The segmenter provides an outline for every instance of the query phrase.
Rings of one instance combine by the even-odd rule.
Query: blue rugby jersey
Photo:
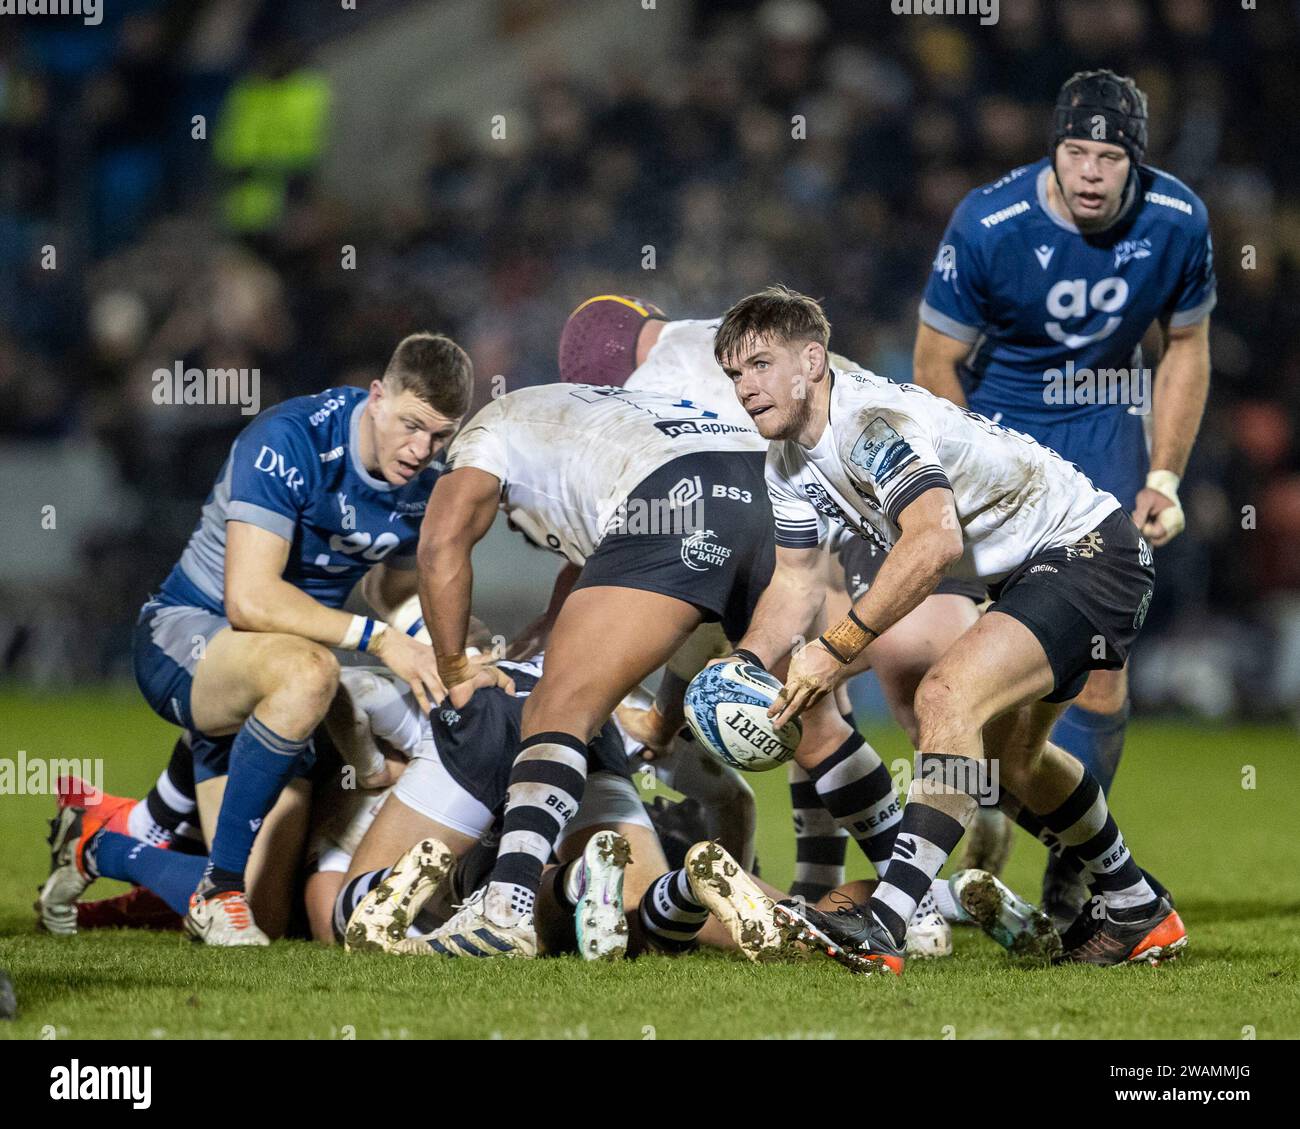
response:
[[[1060,375],[1070,371],[1132,368],[1142,336],[1153,321],[1167,318],[1172,328],[1204,320],[1215,304],[1215,275],[1206,208],[1181,181],[1155,168],[1139,165],[1134,195],[1120,219],[1104,232],[1086,235],[1051,210],[1046,193],[1051,161],[1045,158],[970,193],[956,209],[944,235],[920,309],[921,321],[938,331],[975,346],[962,375],[971,409],[1047,440],[1038,428],[1079,421],[1095,412],[1139,414],[1130,402],[1098,404],[1088,395],[1074,403],[1062,402]]]
[[[200,520],[180,559],[163,584],[161,594],[170,602],[203,607],[224,616],[226,521],[239,520],[267,530],[292,543],[283,578],[327,607],[341,607],[357,581],[376,563],[413,569],[423,513],[442,465],[436,461],[408,483],[394,486],[366,472],[359,459],[359,424],[368,394],[364,389],[343,387],[289,400],[263,412],[238,435],[202,510]]]

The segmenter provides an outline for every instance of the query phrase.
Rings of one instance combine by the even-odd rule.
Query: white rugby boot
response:
[[[579,897],[573,914],[579,954],[585,960],[618,960],[625,956],[628,943],[628,927],[623,904],[624,869],[632,861],[629,841],[613,832],[605,829],[589,839],[580,858],[574,865],[579,866],[578,881]]]
[[[227,891],[203,892],[202,887],[191,896],[185,922],[186,929],[196,941],[219,947],[269,946],[271,940],[255,923],[244,891],[235,890]]]
[[[953,895],[963,909],[994,941],[1014,955],[1050,961],[1058,957],[1062,950],[1061,938],[1051,919],[1038,908],[1022,899],[991,873],[976,869],[966,869],[955,874],[949,881]]]
[[[501,924],[490,919],[485,912],[486,887],[475,892],[451,919],[432,933],[398,942],[389,951],[407,955],[437,955],[447,957],[501,957],[530,960],[537,955],[537,938],[532,913],[526,914],[509,924]]]
[[[753,962],[768,962],[785,956],[789,951],[784,934],[776,921],[773,902],[719,843],[706,841],[697,843],[688,850],[684,864],[689,885],[696,899],[720,921],[745,957]]]
[[[394,945],[407,938],[408,929],[439,884],[451,873],[456,861],[454,854],[439,840],[427,838],[410,847],[394,866],[388,876],[365,895],[355,908],[346,926],[344,946],[347,952],[374,951],[392,951]]]
[[[953,949],[951,926],[941,914],[932,894],[927,890],[908,924],[905,939],[905,951],[907,956],[913,958],[941,958],[951,956]]]
[[[88,829],[85,808],[67,807],[60,811],[55,819],[50,821],[50,874],[40,890],[35,906],[40,927],[47,932],[59,936],[71,936],[77,933],[76,902],[94,879],[83,863],[83,848]]]

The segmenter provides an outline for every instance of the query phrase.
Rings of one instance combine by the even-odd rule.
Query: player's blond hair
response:
[[[791,342],[811,341],[828,348],[831,326],[818,301],[778,283],[741,299],[727,311],[715,335],[714,356],[720,363],[727,357],[737,357],[741,350],[760,340]]]
[[[386,367],[383,379],[394,393],[409,391],[428,404],[443,416],[457,419],[465,414],[471,403],[474,383],[473,366],[468,354],[446,335],[422,332],[409,335],[398,344]]]

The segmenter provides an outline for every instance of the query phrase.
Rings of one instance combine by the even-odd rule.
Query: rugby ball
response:
[[[781,682],[765,670],[739,659],[729,659],[704,669],[692,680],[686,691],[684,707],[686,719],[695,737],[708,752],[724,764],[749,772],[767,771],[791,759],[802,735],[802,724],[797,718],[776,731],[766,713],[783,687]]]

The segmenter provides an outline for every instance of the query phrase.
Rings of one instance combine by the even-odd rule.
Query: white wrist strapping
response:
[[[1181,477],[1169,470],[1159,469],[1150,472],[1146,479],[1146,487],[1156,491],[1171,499],[1173,504],[1165,508],[1155,515],[1154,519],[1164,530],[1168,537],[1172,538],[1185,528],[1186,520],[1184,512],[1178,497],[1178,491]]]
[[[338,645],[338,649],[367,652],[389,627],[385,622],[359,615],[353,615],[349,626],[342,640]]]

